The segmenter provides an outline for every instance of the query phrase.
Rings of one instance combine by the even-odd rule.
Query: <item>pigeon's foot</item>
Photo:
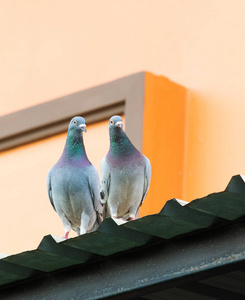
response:
[[[63,237],[63,238],[68,239],[69,232],[66,232],[64,236]]]
[[[129,220],[130,221],[135,220],[135,217],[131,217],[133,216],[129,217],[128,221]]]

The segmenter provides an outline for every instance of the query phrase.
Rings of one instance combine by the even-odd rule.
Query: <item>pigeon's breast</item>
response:
[[[110,154],[106,156],[106,161],[112,170],[113,169],[122,169],[120,170],[128,169],[132,169],[137,168],[143,166],[144,162],[143,157],[139,152],[137,153],[138,152],[128,155],[124,155],[116,156],[110,155]]]
[[[110,168],[111,175],[110,194],[110,200],[115,201],[119,201],[120,205],[119,209],[122,211],[127,211],[131,201],[137,201],[137,195],[139,195],[139,202],[142,195],[144,179],[144,168],[141,164],[134,162],[128,163],[130,162],[126,162],[120,166],[116,166],[115,168]]]
[[[87,169],[91,168],[88,166],[83,168],[79,168],[76,166],[72,167],[70,166],[64,165],[61,167],[56,167],[52,172],[52,191],[54,195],[54,199],[58,201],[57,205],[65,208],[68,206],[72,211],[75,210],[82,205],[83,198],[90,196],[86,194],[88,194],[88,190],[89,192],[88,186]],[[72,205],[70,208],[70,204]]]

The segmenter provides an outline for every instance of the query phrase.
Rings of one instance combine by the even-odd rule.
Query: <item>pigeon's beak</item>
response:
[[[121,128],[123,128],[123,124],[122,121],[119,121],[115,123],[115,125]]]
[[[82,131],[86,132],[86,124],[82,124],[78,126],[82,129]]]

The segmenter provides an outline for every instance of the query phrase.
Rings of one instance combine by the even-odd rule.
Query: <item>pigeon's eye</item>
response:
[[[74,124],[75,124],[76,126],[77,122],[74,118],[73,123]]]
[[[114,124],[113,119],[112,121],[111,119],[110,124]]]

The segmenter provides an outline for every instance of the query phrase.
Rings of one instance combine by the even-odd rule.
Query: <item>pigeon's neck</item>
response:
[[[110,135],[110,144],[109,155],[112,157],[122,157],[120,158],[136,155],[139,153],[138,151],[131,142],[125,133],[121,128],[115,126],[109,129]]]
[[[65,160],[84,161],[86,161],[90,163],[87,156],[84,145],[83,141],[83,137],[81,133],[82,132],[69,132],[68,130],[67,138],[64,150],[62,155],[62,159]]]

